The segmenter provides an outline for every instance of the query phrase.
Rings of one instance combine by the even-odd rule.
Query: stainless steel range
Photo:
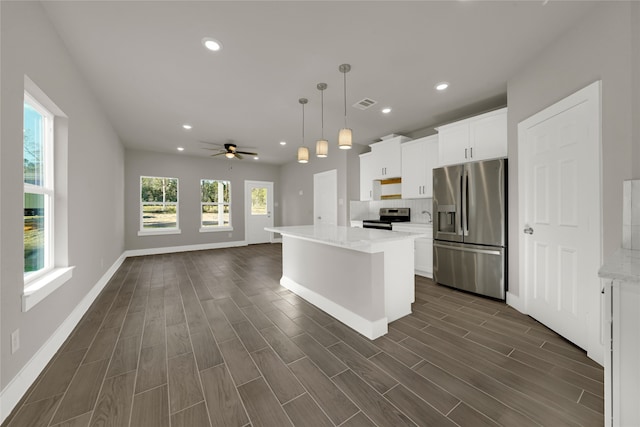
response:
[[[363,228],[370,228],[388,230],[392,230],[392,223],[397,222],[406,222],[410,221],[410,208],[380,208],[379,214],[380,218],[376,220],[363,220]]]

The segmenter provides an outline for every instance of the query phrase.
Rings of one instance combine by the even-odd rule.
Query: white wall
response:
[[[350,150],[338,150],[336,143],[330,143],[328,158],[316,158],[314,152],[314,148],[310,149],[310,161],[306,164],[301,164],[294,161],[281,166],[280,175],[281,224],[286,226],[299,225],[308,225],[313,224],[313,176],[317,173],[337,169],[338,193],[338,199],[343,201],[338,206],[338,225],[348,225],[349,213],[349,200],[359,200],[359,161],[358,154],[364,151],[368,151],[368,147],[355,144]]]
[[[105,273],[124,251],[124,149],[106,117],[43,11],[40,2],[0,2],[1,18],[1,132],[0,162],[2,203],[1,207],[0,250],[2,254],[1,278],[0,387],[3,391]],[[76,266],[72,279],[25,314],[21,310],[21,297],[23,289],[23,211],[22,142],[24,78],[26,74],[68,115],[68,258],[70,264]],[[20,329],[21,347],[15,354],[11,354],[9,346],[11,332]]]
[[[603,253],[605,257],[621,246],[622,214],[622,180],[633,178],[633,173],[640,173],[640,135],[638,131],[640,96],[638,90],[640,69],[637,49],[639,44],[635,44],[636,51],[632,51],[632,40],[638,40],[640,29],[639,5],[628,2],[604,2],[597,5],[586,18],[534,58],[508,82],[509,197],[509,291],[516,295],[520,294],[518,260],[518,244],[521,234],[518,224],[518,151],[517,124],[537,112],[597,80],[602,80],[602,189]]]
[[[229,242],[243,242],[245,238],[244,215],[244,180],[270,181],[274,182],[274,200],[279,201],[279,167],[272,165],[265,165],[249,158],[243,160],[231,159],[215,159],[178,154],[167,154],[127,149],[126,153],[125,192],[126,207],[125,224],[125,242],[127,250],[159,248]],[[151,176],[179,178],[179,218],[181,234],[171,235],[139,236],[140,176]],[[200,179],[231,180],[231,198],[232,204],[231,219],[233,231],[200,233]],[[278,208],[274,208],[274,223],[278,224],[280,216]]]

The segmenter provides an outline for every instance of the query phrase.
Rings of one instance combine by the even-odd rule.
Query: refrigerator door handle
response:
[[[452,246],[438,243],[434,243],[433,246],[436,247],[445,249],[456,250],[465,252],[469,252],[482,254],[495,255],[501,255],[501,252],[498,250],[478,249],[466,247]]]
[[[460,221],[459,220],[460,227],[458,231],[458,235],[464,235],[464,227],[465,229],[464,220],[464,215],[465,217],[464,208],[463,179],[463,174],[459,176],[459,183],[458,202],[457,200],[458,206]]]
[[[461,201],[462,206],[462,210],[461,214],[462,218],[461,225],[462,223],[462,235],[468,236],[469,232],[468,226],[469,222],[469,214],[468,210],[469,206],[468,200],[469,196],[468,192],[469,190],[469,181],[468,172],[465,170],[461,179],[462,194]]]

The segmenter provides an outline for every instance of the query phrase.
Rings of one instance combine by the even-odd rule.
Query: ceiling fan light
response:
[[[316,141],[316,156],[320,158],[326,158],[328,155],[328,141],[323,139]]]
[[[309,159],[309,151],[307,147],[299,147],[298,150],[297,155],[297,159],[299,163],[308,163]]]
[[[351,149],[352,147],[352,130],[348,128],[342,128],[344,129],[340,129],[338,137],[338,143],[339,149]]]
[[[230,152],[225,153],[225,157],[229,158],[230,159],[235,157],[235,153],[228,151]]]

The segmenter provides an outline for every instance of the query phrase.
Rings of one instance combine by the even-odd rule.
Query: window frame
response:
[[[233,231],[232,218],[232,188],[231,181],[227,179],[214,179],[204,178],[200,180],[200,225],[199,232],[210,232]],[[218,199],[222,196],[223,200],[216,202],[203,202],[202,192],[204,181],[210,182],[225,183],[227,183],[229,190],[229,198],[228,202],[224,202],[224,192],[218,192]],[[224,214],[224,207],[228,205],[229,217],[228,225],[204,225],[203,220],[203,206],[218,206],[218,213],[221,207]]]
[[[162,235],[177,234],[181,234],[180,223],[180,211],[179,207],[180,195],[180,182],[179,178],[175,177],[159,176],[141,175],[139,182],[139,190],[138,194],[139,202],[139,227],[138,236]],[[176,202],[164,202],[165,204],[175,206],[176,210],[176,227],[158,228],[144,228],[144,205],[155,205],[160,202],[146,202],[142,200],[142,184],[144,178],[176,180]]]
[[[54,127],[55,115],[40,103],[29,91],[24,89],[24,102],[43,116],[42,130],[43,170],[41,185],[33,184],[24,182],[24,170],[23,174],[23,212],[24,210],[24,197],[28,194],[42,195],[44,199],[44,248],[44,265],[41,269],[25,273],[23,268],[23,278],[25,287],[53,271],[55,263],[54,243],[55,237],[55,207],[54,152],[55,148],[54,133]],[[23,166],[24,164],[24,135],[23,137]],[[24,251],[24,233],[23,235],[23,253]],[[23,107],[23,121],[24,119],[24,105]]]
[[[49,165],[45,173],[49,173],[48,180],[45,185],[49,186],[54,191],[47,191],[51,196],[46,217],[49,231],[47,259],[49,268],[40,270],[24,275],[24,265],[23,270],[24,286],[22,296],[22,311],[27,312],[67,282],[72,278],[75,267],[69,265],[68,252],[68,218],[67,159],[69,120],[67,115],[28,76],[24,74],[23,107],[23,130],[24,128],[24,101],[26,101],[39,112],[46,112],[49,119],[47,152],[45,162]],[[23,210],[25,189],[24,176],[24,133],[23,135],[23,153],[22,157],[23,179]],[[36,185],[28,184],[27,190],[38,194],[43,189],[38,189]],[[24,233],[22,250],[24,263]],[[21,226],[24,227],[24,219]]]

